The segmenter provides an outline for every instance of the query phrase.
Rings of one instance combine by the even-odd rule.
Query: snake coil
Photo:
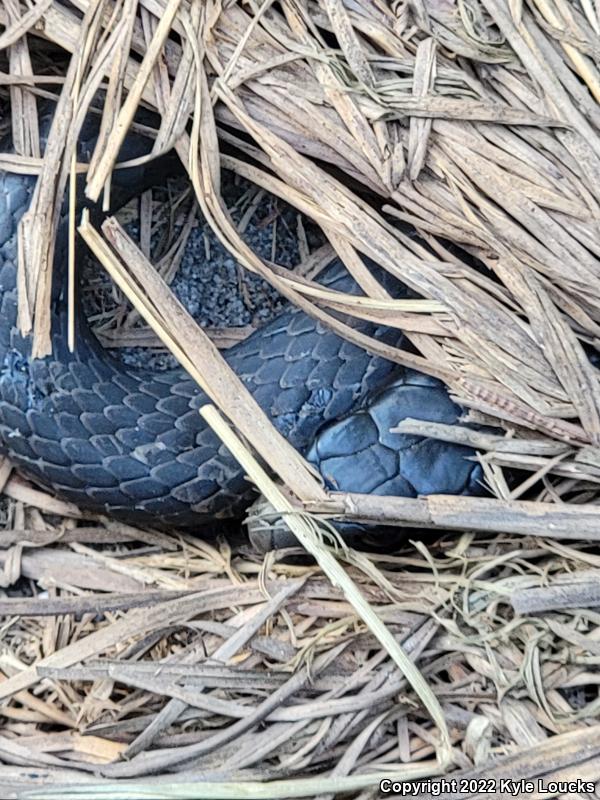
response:
[[[53,353],[48,358],[31,359],[31,340],[17,331],[17,224],[30,203],[35,178],[0,171],[0,442],[4,451],[28,474],[81,507],[136,522],[188,526],[242,513],[253,494],[239,467],[197,412],[207,398],[181,368],[157,374],[128,368],[100,346],[81,312],[78,316],[78,344],[74,354],[66,346],[66,305],[62,291],[64,248],[58,245],[53,277],[57,288],[53,302]],[[437,380],[403,369],[349,343],[296,308],[290,308],[226,353],[225,358],[282,434],[319,468],[328,486],[344,490],[408,496],[433,493],[476,493],[480,472],[468,448],[429,439],[389,432],[404,417],[456,424],[460,411]],[[332,289],[357,293],[357,286],[338,261],[320,279]],[[364,333],[397,345],[403,340],[399,331],[364,322],[352,323]],[[148,185],[148,170],[134,169],[119,178],[132,196]],[[130,135],[125,145],[129,156],[139,151],[140,142]]]

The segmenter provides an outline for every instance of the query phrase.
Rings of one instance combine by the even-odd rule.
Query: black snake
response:
[[[35,178],[0,171],[0,440],[4,450],[28,474],[81,507],[133,521],[187,526],[242,513],[253,493],[238,465],[197,412],[207,398],[182,368],[156,374],[126,367],[100,346],[81,312],[78,316],[78,336],[75,354],[66,347],[66,303],[59,286],[64,280],[64,248],[58,242],[53,307],[53,351],[50,357],[32,360],[30,337],[22,337],[16,329],[17,224],[30,202]],[[328,486],[344,490],[407,496],[434,493],[476,493],[481,472],[468,448],[389,431],[404,416],[455,424],[460,413],[439,381],[402,369],[351,344],[293,307],[226,352],[226,359],[273,422],[277,429],[318,467]],[[338,261],[319,280],[340,291],[357,292],[357,286]],[[363,332],[397,345],[403,336],[396,330],[355,321]],[[122,178],[133,196],[149,178],[138,168]]]

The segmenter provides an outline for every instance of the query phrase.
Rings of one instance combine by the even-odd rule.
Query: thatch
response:
[[[84,217],[79,230],[148,328],[126,328],[125,334],[161,339],[248,443],[242,446],[213,406],[203,412],[318,564],[313,567],[239,546],[137,530],[92,517],[26,484],[4,461],[1,478],[7,501],[6,529],[1,536],[7,588],[23,575],[29,596],[3,599],[1,776],[12,795],[42,783],[32,797],[51,797],[50,784],[86,784],[82,796],[154,797],[126,779],[160,773],[159,797],[293,797],[347,791],[371,798],[381,777],[416,778],[460,770],[470,777],[600,778],[597,717],[598,589],[600,390],[587,353],[600,343],[599,223],[600,151],[599,77],[600,25],[593,0],[464,0],[253,2],[43,0],[32,6],[5,0],[0,7],[0,46],[8,56],[0,83],[9,94],[15,155],[0,155],[0,167],[41,174],[22,232],[20,327],[33,332],[36,354],[48,353],[50,281],[56,211],[76,170],[74,146],[84,114],[104,91],[102,132],[87,175],[87,197],[99,199],[139,104],[160,111],[154,155],[175,147],[186,167],[201,211],[241,265],[269,280],[283,295],[358,344],[444,380],[473,421],[493,423],[499,434],[403,421],[402,429],[476,446],[493,498],[375,498],[325,492],[301,457],[284,441],[168,289],[169,266],[156,270],[113,218],[98,231]],[[220,168],[224,166],[290,203],[320,225],[330,244],[291,275],[260,259],[243,241],[220,197]],[[375,558],[323,543],[322,516],[426,528],[429,538]],[[358,334],[331,313],[339,311],[404,329],[414,350],[396,350]],[[320,267],[337,252],[365,291],[362,299],[325,290],[312,280]],[[391,299],[358,256],[369,255],[414,290],[417,300]],[[61,95],[44,158],[40,158],[35,96]],[[262,472],[248,447],[267,458],[276,480]],[[515,488],[505,475],[516,467],[526,478]],[[60,797],[81,796],[62,786]]]

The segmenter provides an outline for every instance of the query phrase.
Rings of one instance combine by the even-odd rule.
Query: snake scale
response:
[[[82,313],[78,313],[77,347],[73,354],[66,347],[66,304],[63,290],[65,249],[58,238],[54,270],[52,356],[32,360],[30,339],[17,331],[17,226],[30,201],[36,178],[0,171],[0,445],[24,472],[82,508],[139,523],[187,527],[242,514],[253,493],[240,468],[197,412],[208,399],[182,368],[158,373],[127,367],[99,345]],[[434,493],[476,494],[481,474],[468,448],[430,439],[389,432],[405,416],[454,424],[461,413],[439,381],[397,366],[354,346],[296,308],[290,308],[227,352],[224,356],[280,432],[318,467],[327,485],[334,489],[406,496]],[[357,285],[338,261],[321,275],[321,282],[338,291],[358,293]],[[119,172],[127,194],[133,196],[148,184],[148,171],[138,168]],[[397,345],[403,337],[399,331],[356,320],[353,324],[364,333]],[[139,145],[130,134],[124,147],[130,157]]]

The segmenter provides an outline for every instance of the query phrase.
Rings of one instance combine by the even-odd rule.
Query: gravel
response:
[[[198,210],[197,224],[191,231],[180,266],[171,284],[173,291],[201,327],[260,326],[278,314],[285,303],[276,290],[263,280],[240,267],[230,253],[219,241]],[[301,259],[298,230],[300,220],[310,251],[323,244],[324,239],[317,227],[284,202],[271,195],[257,196],[258,188],[229,172],[223,172],[222,192],[233,222],[237,225],[245,221],[242,237],[256,254],[285,268],[294,267]],[[114,287],[102,269],[90,259],[86,264],[83,275],[83,311],[92,320],[99,314],[114,315],[121,302]],[[186,183],[178,179],[155,191],[165,217],[153,233],[152,246],[154,263],[168,247],[166,240],[168,210],[186,188]],[[175,366],[176,362],[170,354],[150,348],[129,347],[112,349],[129,366],[163,370]],[[190,208],[189,202],[182,202],[177,210],[172,233],[176,235],[182,228]],[[139,241],[139,222],[131,219],[132,207],[128,206],[123,219],[125,227],[134,240]]]

